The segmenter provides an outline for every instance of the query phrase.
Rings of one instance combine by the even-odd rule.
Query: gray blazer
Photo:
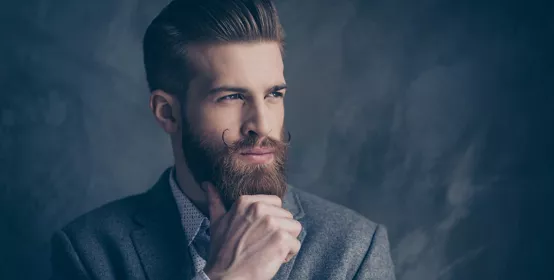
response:
[[[55,233],[52,239],[52,279],[144,279],[157,280],[190,279],[194,276],[193,266],[180,221],[179,214],[168,183],[168,170],[148,192],[109,203],[78,218],[59,231]],[[289,188],[284,200],[283,204],[304,227],[299,237],[302,244],[300,252],[290,261],[282,265],[274,279],[395,279],[394,269],[389,250],[389,244],[385,227],[372,222],[351,210],[312,195],[295,188]]]

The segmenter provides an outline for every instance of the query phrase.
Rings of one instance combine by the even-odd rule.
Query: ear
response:
[[[161,90],[156,90],[151,93],[149,104],[150,108],[156,119],[158,123],[168,134],[172,134],[178,131],[179,126],[179,122],[181,118],[180,113],[180,104],[175,96],[165,92]]]

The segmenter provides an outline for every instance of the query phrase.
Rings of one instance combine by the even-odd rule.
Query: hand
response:
[[[245,195],[240,197],[227,212],[215,187],[209,183],[204,183],[203,187],[208,193],[208,197],[210,217],[210,254],[204,271],[211,280],[222,279],[254,279],[258,280],[271,279],[278,271],[283,262],[290,260],[300,250],[300,243],[297,238],[301,230],[301,224],[295,220],[290,212],[282,208],[282,202],[279,197],[270,195]]]

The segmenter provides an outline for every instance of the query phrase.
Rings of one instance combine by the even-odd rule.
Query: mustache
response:
[[[249,148],[253,148],[257,145],[263,148],[285,148],[290,146],[291,140],[291,135],[290,131],[287,131],[288,137],[287,141],[279,140],[275,139],[268,136],[264,137],[260,143],[261,136],[254,132],[248,133],[247,136],[232,143],[228,143],[225,139],[225,133],[230,129],[225,129],[222,133],[221,139],[224,144],[228,150],[232,151],[236,151]]]

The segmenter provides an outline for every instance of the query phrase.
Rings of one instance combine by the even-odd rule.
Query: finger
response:
[[[274,233],[273,237],[276,242],[275,244],[278,246],[285,246],[280,248],[288,248],[284,251],[286,251],[286,255],[282,255],[282,260],[287,261],[289,260],[295,255],[299,252],[301,245],[300,241],[296,238],[286,233],[285,234],[281,233]]]
[[[302,226],[301,223],[294,219],[282,218],[284,220],[282,224],[284,230],[290,233],[293,237],[297,238],[300,234],[302,230]]]
[[[262,195],[243,195],[237,199],[231,208],[231,211],[241,216],[245,215],[256,220],[261,218],[267,215],[273,215],[281,217],[287,217],[292,218],[292,214],[285,209],[282,208],[280,198],[276,196]]]
[[[220,195],[213,185],[208,182],[204,182],[202,187],[207,191],[209,207],[210,222],[215,223],[221,219],[225,215],[226,211],[225,207],[223,203]]]
[[[295,238],[293,238],[293,239],[291,242],[291,249],[289,252],[289,253],[285,259],[285,262],[287,262],[291,260],[295,255],[297,255],[301,247],[301,245],[300,241]]]
[[[298,237],[302,229],[302,225],[296,220],[290,218],[286,218],[273,216],[267,216],[262,219],[262,223],[263,223],[267,230],[281,230],[286,232],[294,237]]]
[[[290,253],[289,253],[285,259],[284,262],[285,263],[289,262],[296,254]]]
[[[264,203],[273,205],[278,207],[282,207],[282,200],[278,196],[272,195],[241,195],[237,200],[235,204],[242,205],[240,204],[248,205],[257,202],[264,202]]]
[[[255,219],[261,219],[267,216],[285,218],[290,219],[294,218],[293,217],[292,213],[285,209],[281,207],[266,203],[262,201],[256,201],[245,208],[241,208],[240,211],[251,217]]]
[[[301,247],[301,243],[300,242],[296,237],[290,236],[291,239],[290,244],[290,249],[289,254],[295,255],[298,254],[299,251]]]

